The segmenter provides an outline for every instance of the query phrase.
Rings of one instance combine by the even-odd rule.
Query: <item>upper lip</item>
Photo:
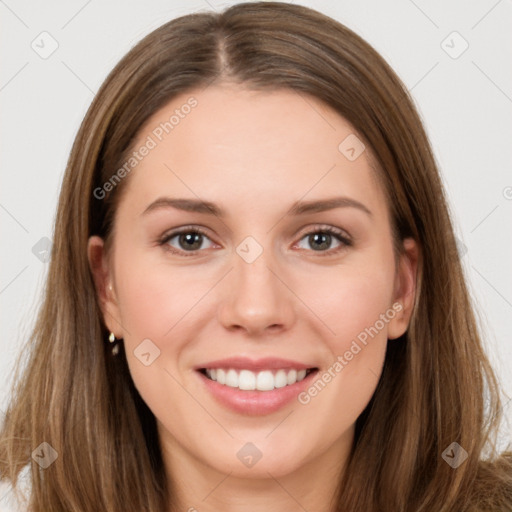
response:
[[[231,358],[221,359],[201,364],[195,367],[196,370],[207,369],[225,368],[240,369],[245,369],[253,371],[260,371],[268,369],[283,369],[287,370],[292,369],[298,369],[296,370],[315,368],[315,365],[310,365],[287,359],[268,357],[257,359],[251,359],[247,357],[233,357]]]

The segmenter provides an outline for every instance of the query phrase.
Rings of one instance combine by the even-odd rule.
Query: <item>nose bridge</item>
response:
[[[236,248],[233,258],[233,266],[225,298],[221,306],[220,317],[221,322],[227,327],[239,326],[251,332],[262,331],[269,327],[282,326],[288,326],[292,319],[292,306],[290,302],[293,296],[280,279],[275,275],[280,273],[277,262],[270,247],[265,247],[252,237],[246,237]]]

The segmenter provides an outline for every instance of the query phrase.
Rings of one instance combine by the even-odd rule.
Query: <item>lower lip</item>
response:
[[[210,379],[199,371],[197,372],[200,377],[209,391],[218,402],[223,405],[238,413],[256,416],[270,414],[280,409],[295,399],[303,390],[309,386],[311,381],[319,371],[315,370],[307,375],[302,381],[269,391],[248,391],[224,385]]]

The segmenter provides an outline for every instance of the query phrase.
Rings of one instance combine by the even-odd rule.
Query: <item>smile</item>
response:
[[[313,361],[309,363],[273,357],[266,357],[255,360],[247,357],[232,357],[225,359],[221,359],[200,363],[194,368],[205,391],[221,406],[239,414],[254,416],[262,416],[276,412],[288,405],[295,403],[297,396],[309,386],[319,371],[319,367]]]
[[[292,385],[303,380],[310,373],[316,369],[269,369],[257,372],[246,369],[239,369],[209,368],[201,370],[206,377],[223,385],[245,391],[270,391]]]

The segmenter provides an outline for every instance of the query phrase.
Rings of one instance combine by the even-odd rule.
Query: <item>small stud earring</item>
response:
[[[110,332],[109,337],[109,341],[111,344],[115,343],[116,339],[114,333],[112,332]],[[112,353],[113,355],[117,355],[119,351],[119,345],[117,344],[115,344],[112,349]]]

